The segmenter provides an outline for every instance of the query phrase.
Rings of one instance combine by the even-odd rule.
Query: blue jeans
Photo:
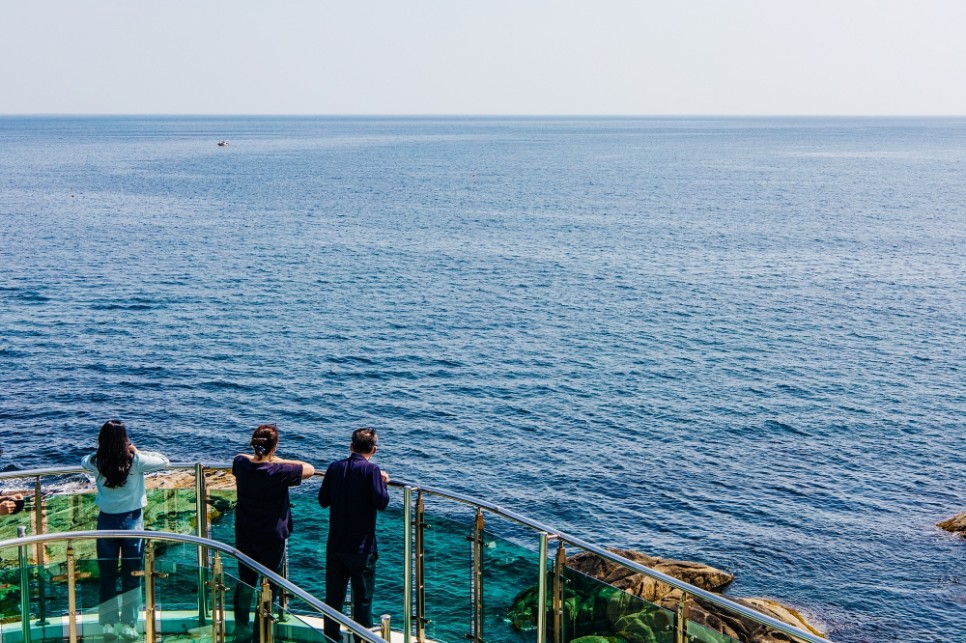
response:
[[[131,574],[143,568],[143,543],[142,539],[117,538],[102,538],[97,540],[96,546],[100,579],[100,602],[98,608],[99,624],[121,623],[133,626],[137,624],[140,607],[140,577]],[[143,530],[143,518],[141,508],[134,511],[118,514],[100,513],[97,522],[97,530]],[[120,557],[121,596],[119,601],[117,582],[118,578],[118,561]]]

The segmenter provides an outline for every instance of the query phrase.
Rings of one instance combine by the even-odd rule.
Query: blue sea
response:
[[[345,454],[351,429],[370,424],[380,431],[379,463],[394,477],[475,495],[596,543],[711,564],[737,574],[731,595],[774,597],[799,609],[840,641],[966,641],[966,541],[937,529],[934,523],[966,510],[966,118],[520,118],[0,117],[0,468],[22,469],[76,464],[92,447],[101,422],[123,418],[139,447],[164,451],[177,461],[228,461],[261,422],[279,423],[283,454],[323,465]]]

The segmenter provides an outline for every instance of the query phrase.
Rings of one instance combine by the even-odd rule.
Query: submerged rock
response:
[[[966,512],[949,519],[936,524],[937,526],[945,530],[953,533],[957,533],[964,538],[966,538]]]
[[[581,642],[616,640],[631,643],[656,643],[667,639],[674,629],[676,613],[683,593],[666,584],[590,553],[581,553],[567,559],[568,577],[564,588],[563,619],[568,635]],[[751,643],[776,643],[790,640],[785,635],[689,596],[687,604],[691,626],[702,630],[703,640],[744,641]],[[659,558],[629,550],[612,549],[616,554],[708,591],[720,592],[734,580],[733,574],[699,563]],[[765,597],[734,600],[776,619],[820,636],[820,632],[794,610]],[[535,629],[538,589],[531,587],[517,595],[510,609],[510,620],[517,630]],[[549,612],[552,606],[548,595],[548,626],[552,623]]]

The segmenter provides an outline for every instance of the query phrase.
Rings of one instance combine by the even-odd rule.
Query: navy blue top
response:
[[[237,485],[237,501],[235,526],[236,542],[262,542],[276,539],[283,540],[289,536],[294,528],[290,510],[289,487],[301,484],[303,468],[301,464],[270,462],[254,462],[243,454],[234,458],[232,469]]]
[[[330,509],[330,524],[327,545],[329,551],[341,553],[362,554],[375,553],[377,549],[375,528],[377,512],[385,509],[389,501],[387,485],[383,480],[379,466],[357,453],[352,453],[348,458],[331,463],[327,470],[319,492],[319,505]]]

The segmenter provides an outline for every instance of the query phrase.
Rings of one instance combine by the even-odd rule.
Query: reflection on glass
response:
[[[275,626],[275,641],[281,640],[299,643],[331,643],[331,639],[326,638],[323,632],[323,615],[314,609],[296,600],[290,609],[286,610],[279,621]]]
[[[465,509],[465,520],[457,521],[433,514],[433,503],[426,501],[426,520],[428,527],[424,533],[425,563],[425,611],[428,622],[424,625],[428,638],[445,643],[453,643],[466,640],[473,628],[472,589],[473,566],[472,543],[468,539],[472,533],[475,516],[470,508]]]
[[[534,588],[533,606],[536,606],[536,588],[540,571],[537,553],[515,543],[509,539],[500,537],[496,532],[513,531],[511,526],[493,515],[486,515],[485,545],[483,549],[484,639],[512,643],[536,642],[536,612],[532,610],[528,612],[520,609],[527,599],[521,597],[521,588]],[[534,545],[538,545],[536,532],[531,532]]]
[[[615,637],[629,642],[674,643],[674,614],[670,611],[566,567],[563,576],[563,595],[561,627],[564,642],[588,636]],[[548,615],[548,624],[553,628],[553,618]]]

